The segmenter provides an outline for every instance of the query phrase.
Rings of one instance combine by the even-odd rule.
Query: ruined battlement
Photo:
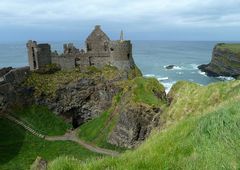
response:
[[[51,64],[51,46],[48,44],[37,44],[37,42],[35,41],[30,40],[29,42],[28,40],[27,46],[26,44],[28,51],[28,58],[30,69],[31,70],[36,70],[40,69],[49,64]]]
[[[115,66],[120,69],[127,69],[131,68],[135,65],[132,56],[132,46],[131,41],[127,40],[123,40],[123,33],[121,31],[120,40],[112,41],[101,29],[100,25],[96,25],[94,29],[91,33],[87,38],[85,42],[86,50],[76,48],[73,43],[63,44],[64,53],[59,55],[56,53],[51,52],[51,48],[49,44],[39,44],[35,41],[29,41],[27,44],[29,61],[30,69],[33,70],[38,70],[51,63],[56,64],[63,69],[72,69],[76,67],[80,67],[93,66],[100,68],[106,65],[110,65]]]

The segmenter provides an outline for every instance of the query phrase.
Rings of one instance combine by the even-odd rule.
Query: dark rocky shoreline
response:
[[[240,52],[231,48],[231,45],[236,45],[234,44],[230,44],[218,43],[214,48],[212,54],[212,58],[210,63],[208,64],[203,64],[197,67],[202,71],[204,72],[209,76],[216,77],[221,76],[232,77],[237,78],[240,74]]]

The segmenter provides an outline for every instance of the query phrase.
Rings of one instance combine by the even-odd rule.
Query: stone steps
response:
[[[32,133],[34,135],[40,138],[44,139],[45,137],[45,135],[43,135],[37,132],[31,128],[26,125],[22,122],[18,120],[12,116],[7,114],[7,115],[4,116],[11,121],[12,121],[21,126],[25,129]]]

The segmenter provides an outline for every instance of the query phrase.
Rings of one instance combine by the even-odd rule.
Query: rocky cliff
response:
[[[130,72],[121,71],[114,67],[107,66],[102,69],[98,69],[94,67],[88,67],[82,70],[78,69],[67,71],[58,71],[49,73],[35,72],[29,73],[29,68],[11,71],[13,69],[7,68],[1,71],[4,75],[4,80],[0,90],[1,107],[7,106],[14,109],[14,107],[34,104],[47,106],[51,110],[58,115],[64,117],[66,121],[72,124],[74,129],[89,121],[102,116],[105,111],[109,112],[109,116],[101,127],[109,130],[105,138],[105,141],[117,146],[131,148],[136,146],[142,142],[159,123],[162,110],[167,101],[164,88],[156,79],[150,78],[143,78],[140,71],[135,67]],[[4,90],[5,85],[7,85],[7,90]],[[108,127],[111,120],[111,128]]]
[[[140,77],[134,79],[129,82],[131,85],[125,88],[118,107],[119,113],[119,117],[117,123],[115,127],[111,133],[108,140],[110,143],[118,146],[131,148],[136,146],[140,144],[144,140],[147,138],[153,128],[159,125],[163,105],[167,103],[165,91],[163,86],[155,79],[147,79]]]
[[[222,43],[216,45],[213,50],[211,62],[208,64],[204,64],[199,66],[198,68],[202,71],[207,72],[205,73],[209,76],[227,76],[238,77],[236,76],[240,75],[240,44],[226,44]]]
[[[4,68],[0,69],[0,114],[8,111],[14,106],[24,106],[29,104],[32,103],[32,90],[31,88],[21,87],[20,84],[25,81],[25,80],[29,74],[29,67],[16,68],[8,67],[9,68]]]

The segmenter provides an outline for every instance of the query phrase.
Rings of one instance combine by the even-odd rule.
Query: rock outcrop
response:
[[[98,78],[94,78],[88,77],[90,78],[82,78],[74,82],[69,82],[71,83],[65,85],[58,89],[57,89],[55,97],[50,99],[43,96],[36,97],[36,103],[40,105],[46,105],[52,110],[56,113],[64,117],[67,121],[72,122],[73,127],[75,128],[87,121],[96,117],[101,113],[110,107],[112,102],[112,98],[121,90],[119,87],[114,84],[117,80],[111,82],[105,79]]]
[[[108,141],[110,143],[114,145],[128,148],[132,148],[137,146],[147,138],[153,128],[158,126],[159,121],[161,112],[160,108],[151,107],[144,105],[140,104],[136,105],[137,106],[126,105],[120,110],[119,115],[119,119],[117,124],[115,128],[111,134]]]
[[[70,72],[66,72],[62,71],[52,74],[46,74],[42,75],[38,73],[33,73],[26,82],[26,87],[34,89],[34,95],[35,103],[39,105],[45,105],[57,114],[63,116],[68,122],[72,122],[73,127],[75,128],[88,121],[89,120],[99,116],[101,113],[111,107],[113,97],[121,91],[122,91],[122,87],[116,84],[120,82],[120,81],[127,80],[130,74],[124,71],[119,71],[117,68],[108,66],[100,70],[90,66],[87,70],[73,70]]]
[[[198,67],[201,71],[206,72],[207,75],[210,76],[227,76],[236,77],[240,75],[240,44],[225,44],[221,43],[216,45],[213,50],[211,62],[209,64],[205,64],[201,65]]]
[[[117,146],[129,148],[133,148],[137,146],[147,138],[153,128],[158,126],[160,121],[160,116],[162,112],[161,107],[167,102],[166,95],[163,87],[156,81],[158,80],[150,79],[137,78],[137,79],[133,80],[134,85],[133,85],[124,93],[118,106],[119,110],[119,117],[116,126],[109,137],[108,142]],[[139,90],[143,90],[141,91],[146,95],[141,98],[135,92]],[[146,99],[151,96],[151,100]],[[154,103],[150,103],[154,101],[158,101]]]
[[[4,68],[0,69],[0,113],[5,112],[13,107],[18,106],[23,106],[28,104],[32,102],[32,96],[31,98],[32,93],[32,89],[30,88],[21,87],[20,84],[26,79],[29,74],[29,67],[25,67],[19,68],[14,69],[10,67],[6,68]]]
[[[2,89],[0,93],[2,97],[0,99],[4,101],[4,105],[18,105],[18,101],[22,101],[20,106],[23,106],[23,103],[30,104],[44,105],[57,114],[63,117],[76,128],[90,120],[100,116],[104,112],[113,107],[113,102],[116,96],[121,96],[116,106],[118,109],[113,111],[109,119],[112,121],[111,116],[116,116],[116,121],[113,128],[109,133],[108,142],[115,145],[123,147],[132,148],[138,146],[150,133],[152,129],[158,125],[162,111],[161,107],[167,100],[164,88],[156,79],[150,78],[136,77],[141,75],[138,69],[133,70],[130,72],[120,71],[114,67],[108,66],[100,70],[93,67],[91,67],[85,70],[60,71],[50,74],[44,74],[33,72],[28,76],[23,76],[26,74],[19,74],[19,70],[12,71],[10,70],[5,76],[4,82],[9,80],[13,83],[8,83],[7,90]],[[5,93],[2,95],[3,91],[11,91],[11,93]],[[25,71],[29,72],[29,67]]]
[[[47,166],[48,162],[40,157],[38,156],[32,165],[31,164],[30,170],[47,170]]]

